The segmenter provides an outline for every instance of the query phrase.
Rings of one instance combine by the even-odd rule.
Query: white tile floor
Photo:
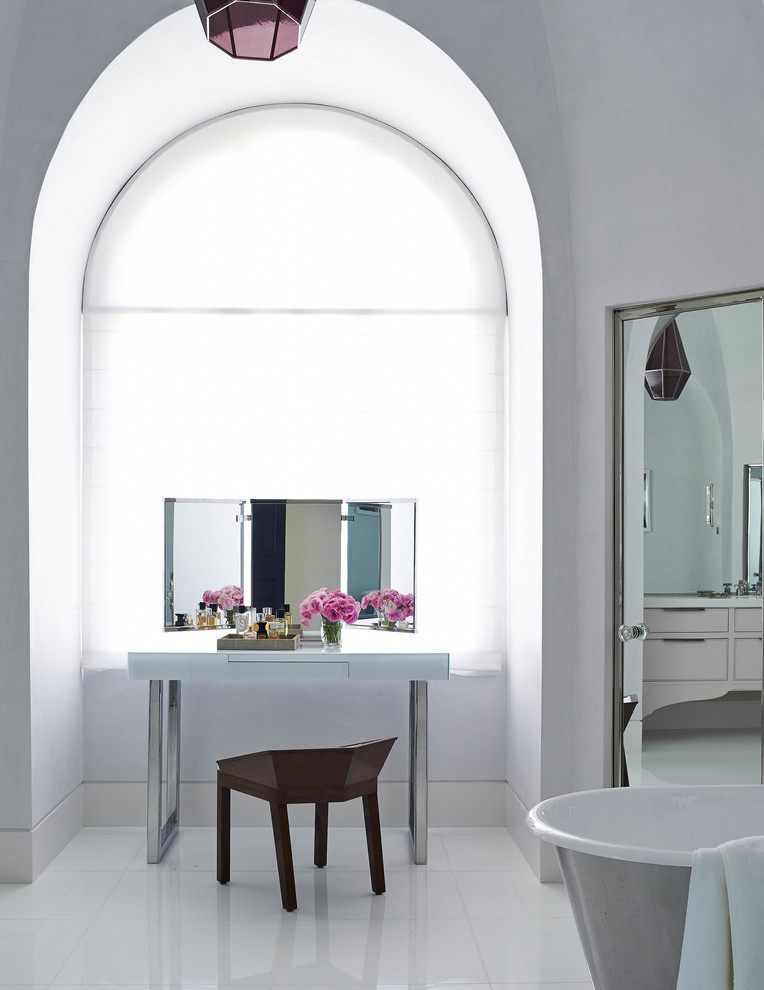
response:
[[[632,785],[711,784],[761,783],[761,738],[759,729],[682,729],[678,730],[654,730],[642,732],[642,753],[627,753],[629,780]]]
[[[371,894],[363,829],[337,827],[329,832],[329,867],[319,871],[312,866],[312,830],[293,828],[298,910],[292,913],[282,911],[270,830],[240,827],[232,831],[232,882],[225,888],[215,881],[215,829],[184,828],[159,866],[145,863],[145,835],[141,829],[83,829],[33,885],[0,885],[0,990],[39,988],[200,988],[299,987],[303,990],[338,987],[432,990],[455,985],[474,990],[592,990],[563,886],[538,884],[509,834],[503,829],[431,829],[428,865],[412,866],[404,829],[383,829],[387,894]]]

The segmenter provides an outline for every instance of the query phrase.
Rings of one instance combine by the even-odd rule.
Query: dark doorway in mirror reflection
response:
[[[286,501],[275,501],[261,502],[251,499],[251,574],[252,604],[259,608],[266,606],[279,608],[285,603],[286,525]]]

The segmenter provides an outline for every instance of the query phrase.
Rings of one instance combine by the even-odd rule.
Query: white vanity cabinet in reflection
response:
[[[680,702],[720,697],[731,691],[761,690],[762,662],[762,607],[735,607],[733,598],[723,606],[708,605],[645,607],[644,620],[649,632],[643,646],[643,717],[659,708]]]

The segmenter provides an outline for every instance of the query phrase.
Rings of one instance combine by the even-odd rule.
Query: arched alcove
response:
[[[65,712],[49,727],[44,723],[59,683],[80,666],[80,352],[83,273],[96,231],[115,196],[130,176],[162,146],[199,123],[248,107],[283,104],[319,103],[359,113],[401,130],[446,163],[474,195],[493,229],[509,287],[506,359],[508,542],[507,580],[510,614],[514,597],[523,622],[510,623],[508,639],[537,668],[541,659],[541,476],[542,392],[541,271],[538,228],[529,187],[509,140],[485,98],[450,58],[412,29],[369,5],[347,0],[321,0],[301,51],[272,65],[242,64],[221,55],[205,42],[192,6],[158,22],[113,61],[86,95],[67,127],[46,175],[35,216],[30,265],[29,357],[29,456],[30,516],[36,521],[30,532],[30,583],[39,590],[40,610],[33,609],[31,660],[35,681],[44,684],[45,699],[34,707],[38,734],[78,758],[77,726],[67,727]],[[64,795],[52,777],[38,776],[36,804],[42,814]],[[55,498],[51,500],[51,479],[55,479]]]
[[[158,626],[164,593],[157,580],[163,569],[162,500],[166,497],[314,499],[417,496],[417,630],[436,637],[444,620],[443,588],[458,587],[471,617],[448,632],[454,669],[499,670],[504,610],[503,560],[504,360],[506,285],[493,234],[475,200],[444,164],[402,134],[365,117],[326,107],[284,105],[246,110],[215,119],[181,136],[151,159],[124,187],[99,229],[88,264],[83,303],[83,663],[91,667],[122,666],[135,630],[124,624],[125,603],[143,600],[144,622]]]

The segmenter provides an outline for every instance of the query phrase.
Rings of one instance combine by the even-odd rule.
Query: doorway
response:
[[[749,783],[762,781],[762,596],[761,592],[762,320],[764,292],[757,290],[615,310],[615,534],[613,753],[613,785],[666,785],[680,783]],[[636,707],[626,726],[624,697],[638,698]]]

